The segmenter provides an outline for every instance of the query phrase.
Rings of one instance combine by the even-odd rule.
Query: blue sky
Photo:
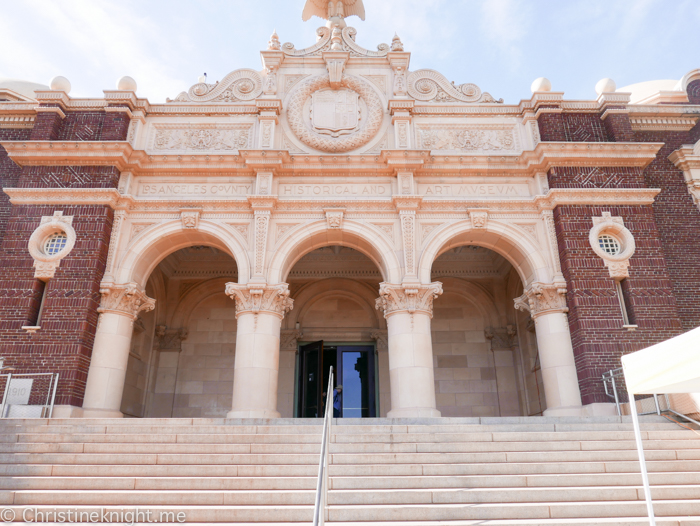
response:
[[[411,69],[434,68],[458,84],[472,82],[509,104],[530,97],[530,83],[538,76],[550,78],[554,91],[564,91],[566,99],[593,99],[595,82],[604,77],[614,78],[618,87],[647,80],[678,79],[692,69],[700,67],[700,0],[365,0],[367,22],[352,16],[348,23],[358,29],[357,43],[373,50],[381,42],[390,43],[395,30],[412,53]],[[315,29],[324,23],[318,18],[302,23],[303,0],[4,0],[0,20],[0,76],[46,83],[55,75],[64,75],[72,82],[72,96],[101,96],[104,89],[113,89],[117,78],[127,74],[137,79],[139,96],[159,103],[189,88],[204,71],[212,82],[241,67],[261,69],[258,51],[265,48],[272,30],[276,28],[282,42],[292,42],[299,48],[315,43]]]

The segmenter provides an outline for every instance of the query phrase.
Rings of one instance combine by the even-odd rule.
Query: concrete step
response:
[[[565,519],[596,519],[591,524],[604,524],[600,519],[621,518],[607,523],[618,524],[629,518],[642,518],[647,515],[644,501],[617,501],[613,507],[607,502],[568,502],[527,504],[511,503],[406,505],[402,504],[349,506],[330,506],[328,513],[330,522],[352,523],[361,522],[371,523],[383,522],[415,524],[416,521],[477,521],[481,524],[493,524],[485,521],[500,520],[518,521],[511,523],[552,524]],[[184,522],[191,523],[201,522],[220,523],[308,522],[312,520],[313,507],[300,505],[274,506],[238,506],[204,505],[198,506],[139,506],[138,511],[144,516],[159,517],[161,512],[180,514]],[[700,501],[680,500],[664,501],[655,501],[655,512],[658,517],[671,517],[675,520],[680,517],[700,519]],[[119,522],[119,514],[135,509],[121,506],[56,506],[32,506],[27,517],[32,521],[34,513],[65,513],[69,510],[87,513],[116,513],[114,522]],[[7,506],[20,518],[25,508],[18,505]]]
[[[0,489],[5,490],[312,490],[316,489],[316,477],[209,477],[86,477],[34,476],[25,477],[0,477]]]

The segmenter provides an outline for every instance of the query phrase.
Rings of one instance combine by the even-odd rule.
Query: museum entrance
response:
[[[299,346],[299,362],[297,380],[298,398],[297,417],[306,418],[317,418],[323,415],[329,378],[330,368],[334,370],[334,388],[342,387],[334,407],[339,408],[339,418],[367,418],[376,416],[376,385],[374,345],[335,344],[319,341]],[[331,394],[331,400],[335,395]]]

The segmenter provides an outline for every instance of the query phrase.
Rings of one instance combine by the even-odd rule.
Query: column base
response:
[[[80,407],[69,405],[54,405],[51,418],[55,419],[59,419],[78,418],[82,417],[83,409],[84,408]]]
[[[82,414],[78,417],[85,418],[123,418],[124,414],[119,411],[104,409],[82,408]]]
[[[547,409],[543,412],[543,416],[553,417],[564,416],[585,416],[585,414],[583,406],[571,406],[569,407],[559,407],[551,409]]]
[[[387,418],[441,418],[441,412],[436,409],[428,408],[406,408],[404,409],[390,410],[387,414]]]
[[[583,416],[618,416],[616,406],[614,403],[594,403],[583,406],[582,411]]]
[[[276,411],[257,410],[253,410],[249,411],[231,411],[227,413],[226,418],[231,419],[249,418],[272,419],[276,419],[281,417],[280,413]]]

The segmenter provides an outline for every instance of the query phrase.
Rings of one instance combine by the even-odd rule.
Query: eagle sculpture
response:
[[[363,0],[307,0],[302,15],[302,21],[309,21],[313,15],[331,21],[340,20],[353,15],[358,16],[361,20],[365,21],[365,13]]]

